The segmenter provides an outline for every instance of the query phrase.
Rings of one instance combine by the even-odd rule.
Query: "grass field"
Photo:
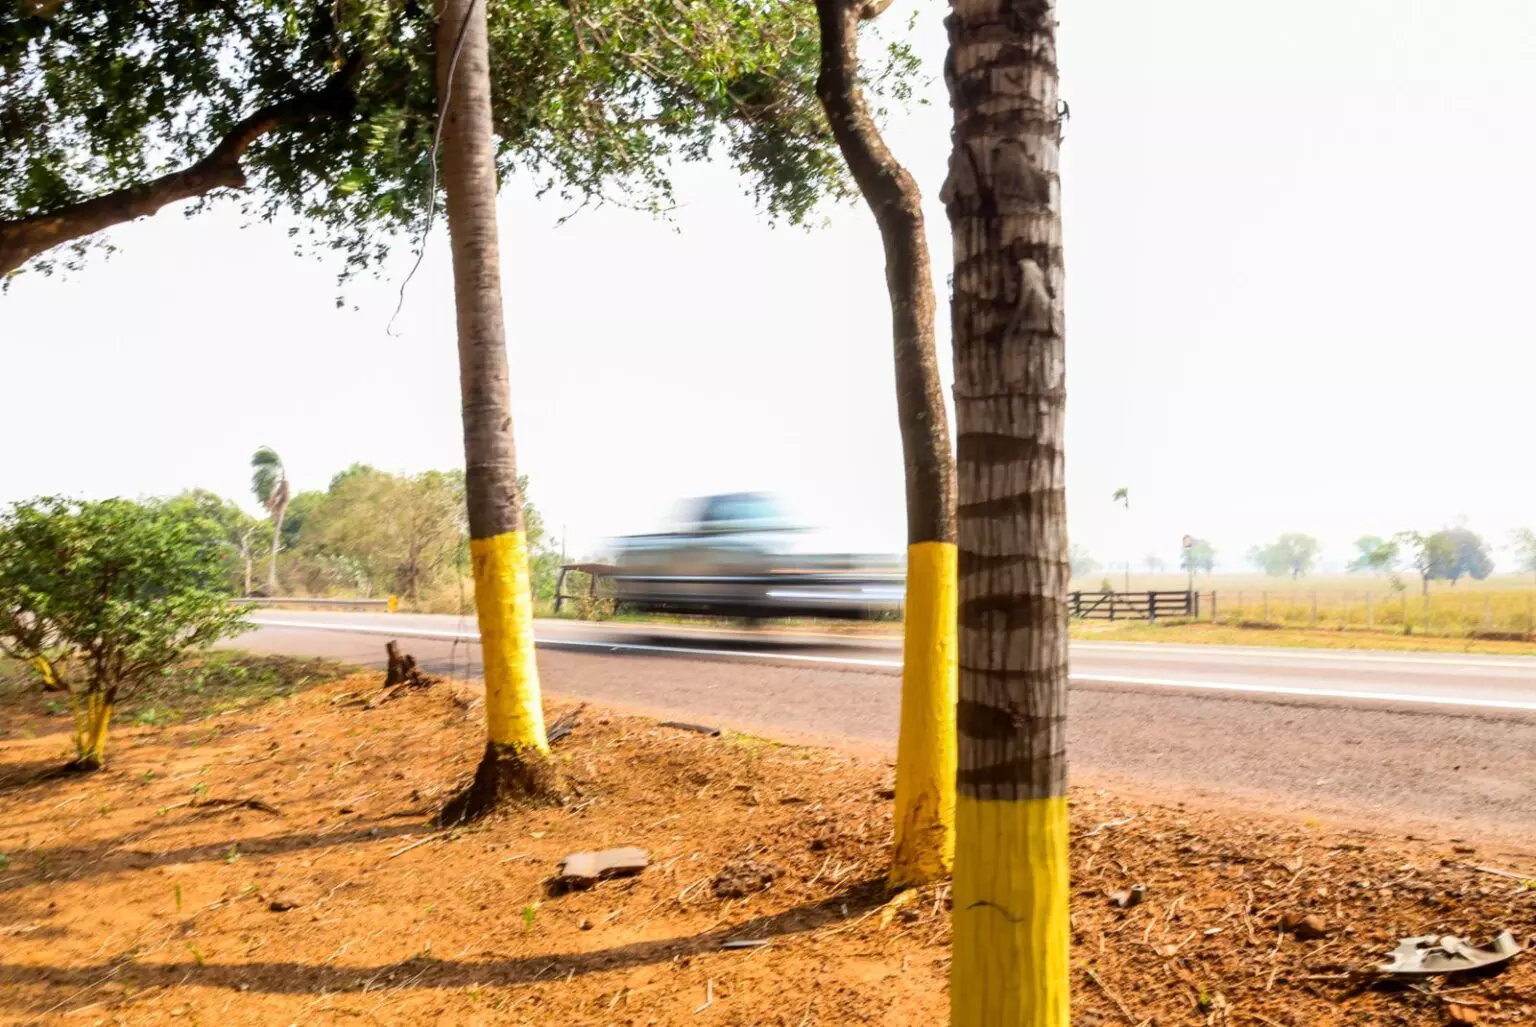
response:
[[[1417,577],[1399,579],[1406,588],[1395,589],[1388,577],[1324,576],[1296,580],[1244,575],[1201,576],[1195,583],[1201,594],[1200,619],[1257,633],[1280,627],[1333,629],[1453,638],[1481,638],[1510,641],[1531,639],[1536,633],[1536,582],[1529,576],[1493,576],[1481,582],[1465,579],[1457,585],[1435,581],[1426,596]],[[1131,576],[1131,591],[1186,588],[1187,580],[1182,576]],[[1101,578],[1073,582],[1073,588],[1096,592],[1103,582]],[[1124,589],[1123,579],[1114,582],[1117,589]]]

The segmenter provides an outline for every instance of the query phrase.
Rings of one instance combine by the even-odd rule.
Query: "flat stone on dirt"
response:
[[[560,863],[556,881],[561,887],[569,889],[587,888],[602,880],[639,874],[648,867],[648,853],[643,849],[636,847],[624,847],[592,852],[578,852],[567,856]]]

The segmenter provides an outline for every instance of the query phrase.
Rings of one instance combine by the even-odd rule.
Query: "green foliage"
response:
[[[1208,574],[1213,572],[1217,552],[1208,540],[1198,538],[1193,540],[1193,545],[1187,549],[1181,549],[1179,561],[1180,568],[1187,572],[1192,569],[1197,573],[1203,572]]]
[[[245,213],[258,219],[294,213],[308,220],[314,241],[343,251],[347,275],[378,262],[400,230],[418,231],[426,205],[436,101],[432,6],[412,0],[369,0],[341,5],[175,3],[152,11],[136,0],[62,4],[47,18],[18,3],[0,7],[0,221],[51,212],[201,160],[240,122],[257,111],[276,111],[284,117],[244,153]],[[680,4],[663,0],[513,0],[488,6],[494,125],[500,176],[526,175],[540,188],[584,204],[613,200],[661,211],[672,205],[671,164],[723,156],[742,172],[751,195],[773,216],[802,222],[822,195],[847,193],[843,168],[814,95],[819,43],[813,5],[709,0]],[[910,69],[897,50],[875,86],[902,96]]]
[[[559,541],[549,535],[542,515],[529,499],[529,483],[526,475],[518,475],[518,491],[525,501],[523,510],[530,565],[530,585],[534,598],[548,601],[554,599],[561,563]]]
[[[352,587],[365,596],[384,591],[418,599],[422,590],[453,570],[465,543],[466,513],[462,472],[431,472],[413,476],[394,475],[368,468],[357,468],[336,476],[324,499],[307,514],[297,547],[298,562],[324,575],[308,585]]]
[[[1511,546],[1515,555],[1518,569],[1527,573],[1536,573],[1536,533],[1529,528],[1520,528],[1512,533]]]
[[[1112,503],[1121,503],[1127,511],[1129,508],[1129,490],[1126,486],[1114,490],[1112,497]]]
[[[1299,533],[1285,533],[1276,542],[1265,546],[1256,546],[1249,551],[1248,559],[1270,576],[1290,576],[1294,579],[1307,575],[1315,564],[1319,549],[1318,541],[1313,537]]]
[[[167,510],[180,517],[205,520],[217,524],[223,539],[226,566],[225,587],[231,595],[244,595],[249,591],[254,562],[258,554],[271,546],[271,525],[248,514],[236,504],[204,489],[192,489],[161,501]]]
[[[1355,541],[1357,555],[1349,564],[1347,570],[1352,573],[1363,571],[1375,573],[1389,572],[1395,569],[1400,557],[1400,543],[1394,540],[1385,540],[1376,536],[1362,536]]]
[[[1478,535],[1467,528],[1458,526],[1426,535],[1416,532],[1399,533],[1398,540],[1412,549],[1412,564],[1418,571],[1426,591],[1430,580],[1449,580],[1453,584],[1465,575],[1480,581],[1487,578],[1494,568],[1487,543]]]
[[[143,504],[121,499],[82,501],[46,497],[15,504],[0,517],[0,651],[33,665],[42,660],[60,688],[108,706],[155,686],[188,653],[246,629],[241,612],[228,602],[226,539],[212,518],[188,516],[164,503]]]
[[[278,509],[286,505],[289,498],[289,489],[284,466],[278,454],[272,448],[263,446],[257,449],[251,458],[253,493],[262,506],[275,516]]]

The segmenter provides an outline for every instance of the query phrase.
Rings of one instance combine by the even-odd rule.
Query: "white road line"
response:
[[[1536,702],[1395,692],[1316,688],[1081,673],[1069,675],[1069,680],[1081,684],[1103,684],[1309,698],[1323,698],[1536,712]],[[901,661],[750,651],[727,650],[568,639],[536,639],[539,645],[613,651],[633,651],[811,663],[820,665],[900,668]],[[393,630],[389,628],[293,621],[255,620],[257,626],[333,631],[459,641],[479,641],[478,631]]]
[[[1536,672],[1536,658],[1513,659],[1483,658],[1468,658],[1430,654],[1379,655],[1339,650],[1294,650],[1251,647],[1189,645],[1129,642],[1109,643],[1072,642],[1072,649],[1079,651],[1102,652],[1146,652],[1169,658],[1180,658],[1206,656],[1240,655],[1258,659],[1332,661],[1352,663],[1409,664],[1428,667],[1463,667],[1501,669],[1518,669]]]
[[[1103,683],[1144,687],[1157,687],[1313,698],[1330,698],[1416,704],[1469,707],[1515,711],[1536,711],[1536,701],[1528,702],[1470,697],[1462,697],[1390,692],[1256,685],[1238,683],[1145,678],[1092,674],[1071,674],[1070,680],[1083,684]]]

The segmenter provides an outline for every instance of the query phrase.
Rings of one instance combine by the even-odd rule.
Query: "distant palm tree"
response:
[[[281,533],[284,516],[291,497],[289,484],[281,458],[272,448],[263,446],[256,451],[251,459],[253,493],[268,513],[273,523],[272,539],[269,560],[267,590],[269,595],[276,595],[278,590],[276,570],[276,560],[281,544]]]
[[[1121,487],[1114,490],[1112,497],[1112,503],[1120,503],[1128,513],[1129,509],[1129,487]],[[1130,567],[1131,561],[1127,558],[1124,565],[1125,581],[1125,590],[1129,593],[1130,577]]]

